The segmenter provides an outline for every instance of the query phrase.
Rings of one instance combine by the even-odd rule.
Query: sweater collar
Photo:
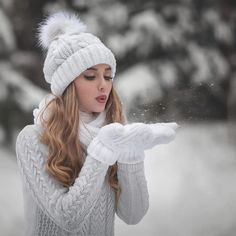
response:
[[[89,113],[81,111],[79,111],[79,117],[85,124],[86,122],[86,124],[91,122],[96,119],[99,114],[100,113]]]
[[[104,111],[100,113],[95,114],[97,115],[95,116],[94,116],[91,114],[82,114],[80,111],[80,116],[79,133],[79,137],[81,142],[87,147],[94,137],[95,137],[102,126],[106,125],[106,112]]]

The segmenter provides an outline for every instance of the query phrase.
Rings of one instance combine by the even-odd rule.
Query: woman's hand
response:
[[[124,126],[118,123],[114,123],[104,126],[99,132],[97,136],[104,145],[113,150],[116,151],[131,149],[144,150],[149,149],[159,144],[163,144],[168,143],[174,139],[175,135],[175,131],[178,126],[175,122],[171,123],[159,123],[153,124],[135,123],[124,125]]]
[[[134,164],[143,161],[145,157],[144,151],[153,147],[160,144],[166,144],[170,142],[174,139],[176,134],[176,130],[179,126],[174,122],[172,123],[165,123],[147,124],[139,123],[129,124],[125,126],[125,132],[128,137],[132,137],[129,141],[134,140],[129,144],[128,149],[123,148],[118,158],[118,162],[128,164]]]
[[[175,123],[159,123],[153,124],[135,123],[131,124],[123,125],[119,123],[111,123],[101,128],[98,134],[89,146],[95,145],[95,143],[103,146],[107,150],[106,153],[110,152],[110,156],[114,156],[111,158],[114,160],[118,160],[122,162],[130,163],[134,161],[132,158],[143,158],[143,151],[151,148],[155,146],[160,144],[164,144],[168,143],[174,139],[178,125]],[[91,151],[91,147],[87,149]]]
[[[149,127],[152,131],[153,136],[153,140],[148,143],[147,141],[145,150],[153,147],[160,144],[166,144],[172,141],[175,137],[177,128],[180,126],[174,122],[169,122],[171,123],[162,123],[148,124]]]

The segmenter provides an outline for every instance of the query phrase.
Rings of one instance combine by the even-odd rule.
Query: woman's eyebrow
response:
[[[93,70],[97,71],[97,68],[91,67],[85,70]],[[107,71],[112,69],[110,68],[112,67],[108,67],[104,69]]]
[[[92,67],[87,69],[85,70],[97,70],[97,69]]]

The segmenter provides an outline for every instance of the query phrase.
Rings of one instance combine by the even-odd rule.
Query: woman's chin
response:
[[[100,113],[104,111],[105,110],[105,106],[104,108],[99,109],[95,109],[97,110],[93,112],[97,113]]]
[[[105,110],[105,106],[100,106],[102,107],[97,107],[93,109],[92,110],[93,113],[100,113],[104,111]]]

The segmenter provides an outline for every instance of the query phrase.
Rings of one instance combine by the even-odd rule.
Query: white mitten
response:
[[[144,158],[144,151],[151,148],[156,145],[161,144],[167,143],[173,140],[175,136],[175,131],[178,126],[176,123],[161,123],[151,124],[137,123],[129,124],[124,126],[118,123],[112,123],[101,128],[97,136],[93,140],[88,147],[87,152],[94,158],[102,162],[112,165],[117,161],[123,163],[136,163],[142,161]]]
[[[163,123],[149,124],[137,123],[129,124],[124,126],[125,131],[124,131],[126,139],[128,138],[130,143],[129,144],[128,149],[123,148],[117,162],[123,163],[130,164],[139,162],[144,160],[144,151],[153,147],[159,144],[167,144],[175,138],[175,131],[179,126],[174,122],[172,123]]]
[[[150,143],[153,139],[154,138],[151,130],[146,124],[142,123],[131,123],[133,124],[128,124],[124,126],[124,132],[125,136],[122,141],[123,141],[123,143],[124,147],[120,150],[118,160],[119,163],[130,164],[134,164],[143,161],[145,156],[144,154],[145,146],[145,142]]]
[[[142,123],[136,123],[129,125],[124,126],[119,123],[112,123],[101,128],[96,137],[92,141],[88,147],[87,151],[93,158],[105,163],[112,165],[117,161],[120,156],[124,156],[123,154],[125,153],[125,156],[130,156],[134,158],[136,157],[140,158],[144,158],[143,149],[144,151],[143,144],[144,140],[149,139],[151,143],[151,141],[154,139],[149,137],[152,133],[150,128],[146,125]]]
[[[162,144],[166,144],[170,142],[174,139],[176,134],[176,129],[180,126],[175,123],[175,122],[172,122],[168,123],[164,123],[146,124],[151,128],[153,135],[153,140],[148,143],[148,140],[146,143],[146,149],[149,149],[157,145]]]
[[[102,127],[99,131],[97,135],[92,141],[89,145],[87,149],[87,153],[95,159],[107,164],[112,165],[116,162],[118,158],[118,154],[115,147],[116,146],[116,142],[119,143],[119,138],[120,140],[123,135],[124,131],[124,127],[122,124],[118,123],[112,123]]]

